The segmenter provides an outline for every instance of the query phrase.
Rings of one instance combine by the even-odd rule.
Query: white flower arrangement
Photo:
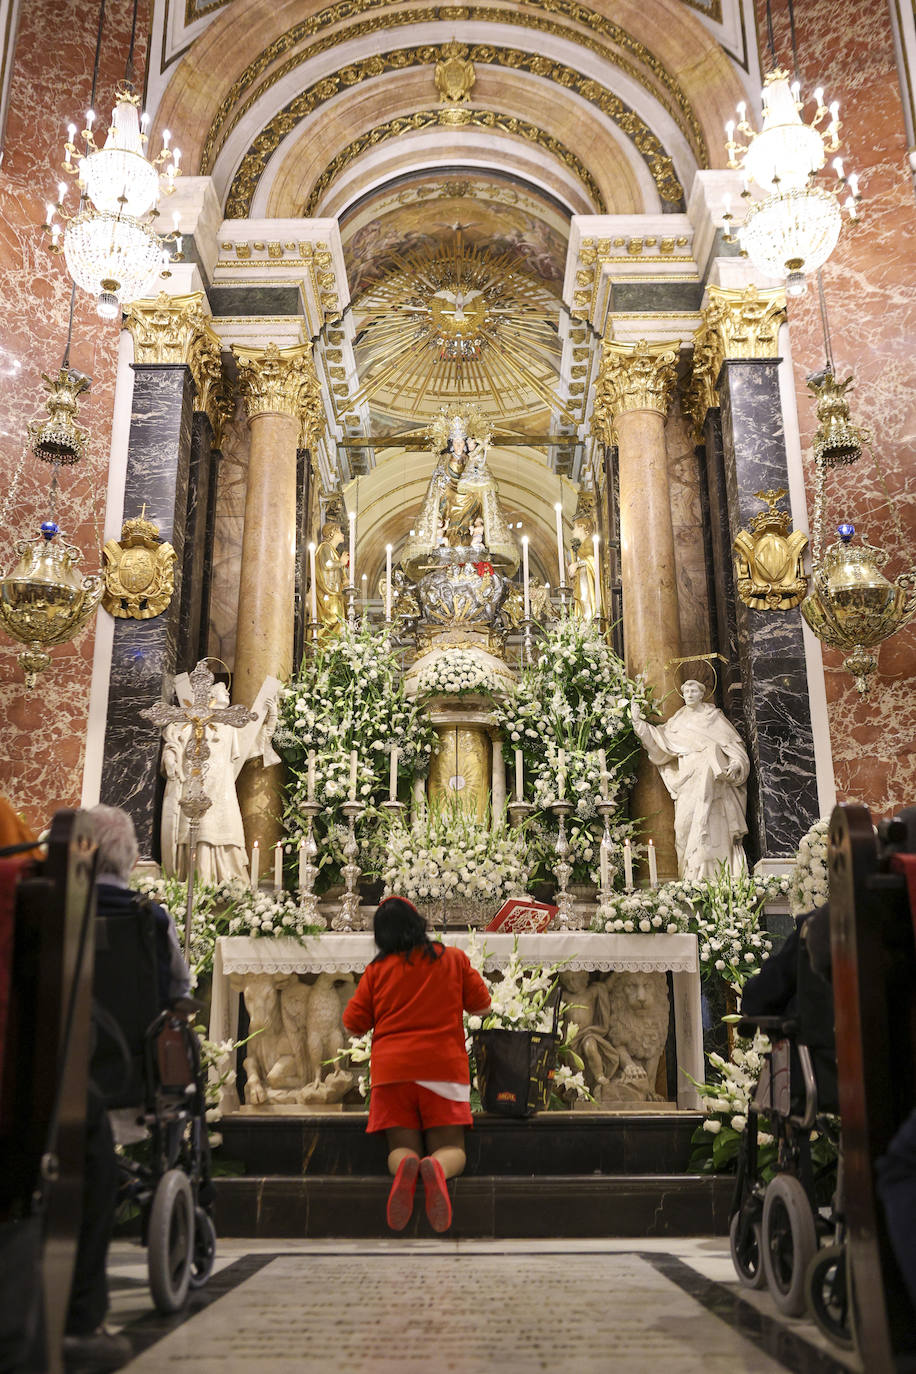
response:
[[[716,878],[700,882],[675,881],[616,895],[596,914],[590,929],[610,933],[696,933],[702,978],[720,977],[738,992],[748,978],[759,972],[761,961],[772,951],[772,942],[758,923],[765,901],[787,893],[789,878],[748,874],[733,877],[723,864]]]
[[[810,827],[799,843],[789,889],[789,901],[791,914],[795,917],[805,914],[826,903],[829,895],[827,860],[829,818],[822,818]]]
[[[503,698],[509,685],[506,677],[496,672],[493,668],[465,650],[453,648],[439,653],[435,659],[421,670],[417,680],[416,689],[417,697],[423,700],[435,695],[451,695],[480,694],[495,698]]]
[[[260,890],[254,893],[247,884],[236,881],[212,885],[195,884],[191,947],[191,974],[195,986],[200,976],[211,971],[216,937],[230,935],[300,937],[320,933],[320,928],[307,923],[294,895],[281,891]],[[174,918],[180,944],[183,949],[187,885],[173,878],[141,878],[135,885],[136,889],[164,907]]]
[[[444,900],[459,900],[484,908],[494,914],[508,896],[525,894],[528,878],[527,842],[521,832],[501,824],[491,828],[488,820],[481,820],[456,805],[429,805],[422,819],[412,827],[396,823],[389,828],[384,840],[385,860],[382,872],[386,895],[394,893],[408,898],[419,906],[429,908]]]

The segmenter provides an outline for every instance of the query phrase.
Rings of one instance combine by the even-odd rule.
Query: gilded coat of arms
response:
[[[775,505],[789,493],[783,489],[754,493],[769,508],[752,519],[750,530],[740,530],[733,546],[736,557],[737,591],[742,602],[754,609],[789,609],[800,604],[806,593],[807,583],[802,557],[808,541],[804,532],[791,531],[791,514],[777,510]]]
[[[440,113],[440,122],[457,123],[465,122],[470,116],[456,108],[466,102],[476,79],[475,67],[467,56],[468,49],[453,39],[442,47],[440,56],[436,63],[434,75],[441,102],[449,108]]]
[[[141,516],[124,522],[120,541],[109,540],[104,547],[106,562],[104,571],[105,583],[102,604],[114,617],[144,619],[156,617],[167,607],[174,591],[174,563],[177,555],[170,543],[159,540],[159,527],[145,518],[145,506]]]

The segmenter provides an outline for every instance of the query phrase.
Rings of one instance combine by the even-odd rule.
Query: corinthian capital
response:
[[[722,359],[761,359],[777,357],[778,329],[786,317],[786,298],[783,288],[760,289],[752,284],[741,290],[710,286],[708,290],[708,303],[703,312],[705,331],[714,336]]]
[[[189,364],[197,337],[210,330],[209,320],[203,309],[204,292],[171,296],[162,291],[156,299],[143,299],[130,304],[125,313],[125,322],[134,340],[135,362],[139,364],[168,364],[177,366]]]
[[[605,340],[596,386],[592,421],[605,442],[610,442],[616,417],[626,412],[648,409],[666,416],[676,380],[678,344],[665,342],[650,344],[643,340],[634,345]]]
[[[266,413],[281,413],[302,420],[303,412],[314,412],[315,398],[320,394],[311,354],[311,347],[307,344],[281,348],[271,342],[262,350],[233,344],[232,350],[237,360],[240,392],[249,418]]]

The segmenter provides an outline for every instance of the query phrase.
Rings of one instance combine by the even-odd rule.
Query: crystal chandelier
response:
[[[777,67],[764,78],[762,130],[756,132],[748,121],[745,101],[737,106],[738,120],[726,123],[727,166],[743,171],[745,185],[741,196],[750,202],[743,223],[737,230],[737,239],[758,270],[769,277],[785,278],[787,295],[804,295],[808,277],[826,263],[838,240],[843,217],[837,191],[847,190],[844,206],[853,219],[860,197],[856,174],[846,175],[841,157],[836,157],[832,164],[838,180],[833,188],[818,187],[813,181],[826,165],[827,156],[838,151],[840,126],[838,102],[826,106],[822,87],[814,91],[815,109],[809,123],[803,120],[799,81],[789,82],[788,73]],[[749,182],[753,181],[765,194],[762,200],[752,201]],[[727,203],[724,218],[729,229],[733,218]]]
[[[52,252],[63,250],[69,272],[78,286],[96,297],[98,314],[105,319],[116,319],[125,304],[149,292],[158,273],[171,259],[169,245],[177,245],[180,258],[181,240],[176,212],[171,233],[162,235],[154,227],[161,192],[171,193],[180,170],[180,150],[170,147],[171,135],[164,130],[162,148],[155,160],[148,159],[145,152],[147,115],[139,116],[139,100],[128,81],[120,82],[104,146],[96,145],[93,129],[96,114],[89,109],[81,135],[86,150],[80,154],[76,144],[76,125],[69,125],[63,170],[77,179],[82,193],[79,211],[71,217],[64,209],[66,182],[59,183],[57,206],[48,204],[45,228],[50,235]]]
[[[827,645],[844,653],[844,667],[853,675],[859,695],[867,695],[870,677],[877,667],[876,647],[904,626],[916,613],[916,572],[901,573],[892,583],[881,570],[889,561],[889,553],[862,540],[857,546],[852,543],[857,531],[851,522],[844,521],[837,526],[838,540],[822,551],[821,542],[826,506],[827,472],[857,462],[867,435],[850,421],[846,391],[852,379],[837,383],[830,361],[823,372],[809,379],[809,388],[816,394],[819,425],[812,443],[815,457],[815,488],[811,591],[801,605],[802,614],[814,634]]]

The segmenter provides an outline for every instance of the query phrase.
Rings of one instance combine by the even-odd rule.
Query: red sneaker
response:
[[[450,1227],[452,1220],[452,1210],[445,1177],[439,1162],[431,1157],[425,1157],[420,1163],[420,1173],[424,1184],[426,1213],[432,1227],[437,1232],[444,1232]]]
[[[399,1231],[404,1229],[412,1214],[419,1165],[420,1161],[416,1155],[408,1155],[403,1158],[398,1167],[390,1190],[387,1205],[387,1223],[392,1230]]]

